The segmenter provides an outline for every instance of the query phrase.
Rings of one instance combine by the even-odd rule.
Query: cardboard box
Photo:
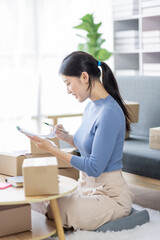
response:
[[[131,117],[131,122],[134,123],[138,122],[139,114],[139,104],[138,102],[134,102],[125,100],[124,103],[125,101],[125,105]]]
[[[26,156],[22,154],[22,155],[18,153],[14,153],[15,152],[11,153],[1,153],[0,156],[0,173],[3,174],[9,175],[12,176],[17,176],[22,175],[22,169],[21,171],[23,161],[26,157]]]
[[[58,164],[58,168],[72,168],[72,166],[70,164],[59,158],[57,158]],[[61,150],[72,155],[77,155],[78,154],[76,150],[73,148],[62,148]]]
[[[0,153],[0,173],[3,174],[11,176],[22,176],[22,166],[24,159],[30,158],[49,157],[53,157],[53,155],[49,153],[38,154],[28,153],[28,151],[24,150],[26,151],[20,150],[22,151],[7,153]],[[58,168],[68,168],[72,167],[72,166],[63,160],[58,158],[57,157],[58,164]],[[65,149],[61,149],[64,151],[74,155],[77,155],[77,153],[75,149],[73,148],[63,148]]]
[[[1,205],[0,208],[0,237],[8,235],[26,231],[31,230],[31,205],[29,204],[23,204],[21,205]]]
[[[22,174],[22,166],[24,159],[30,158],[41,157],[49,157],[53,155],[49,154],[30,154],[26,152],[28,151],[20,151],[18,152],[4,153],[0,153],[0,172],[1,174],[5,174],[11,176],[21,176]]]
[[[58,164],[58,168],[67,168],[72,167],[70,164],[59,158],[57,158]],[[61,150],[67,153],[69,153],[73,155],[77,155],[77,153],[75,149],[73,148],[65,148],[61,149]],[[41,157],[41,155],[39,155],[43,153],[40,153],[40,151],[36,153],[36,150],[33,149],[36,148],[39,150],[35,145],[36,144],[31,143],[32,149],[32,155],[34,151],[34,155],[33,155],[35,158],[36,154],[40,154],[36,157]],[[46,156],[52,157],[50,156],[55,156],[51,154],[44,151],[43,155],[45,152]],[[56,145],[58,145],[57,143]]]
[[[24,185],[23,183],[24,188],[25,196],[47,195],[54,194],[58,194],[58,168],[57,161],[56,157],[42,157],[38,158],[24,159],[23,165],[22,166],[22,170],[24,178]]]
[[[131,118],[131,122],[134,123],[138,122],[139,114],[139,103],[125,100],[124,103],[125,101],[125,105],[129,113]],[[126,130],[125,139],[125,140],[129,138],[129,134]]]
[[[49,153],[47,151],[37,148],[35,144],[31,141],[30,142],[30,152],[33,154],[40,154]],[[59,139],[57,138],[53,138],[55,139],[47,139],[54,142],[57,146],[59,149],[60,144],[59,143]]]
[[[149,131],[149,144],[150,148],[156,149],[160,149],[160,127],[156,127],[154,128],[150,128]]]
[[[125,134],[125,140],[129,138],[129,132],[126,131]]]
[[[64,176],[72,178],[76,180],[80,179],[79,178],[79,170],[76,169],[72,167],[70,168],[64,168],[58,169],[58,174]]]

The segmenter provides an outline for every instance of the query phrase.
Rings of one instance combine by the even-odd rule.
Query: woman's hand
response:
[[[37,147],[38,148],[42,149],[48,152],[53,153],[54,149],[55,148],[56,148],[58,147],[54,144],[55,143],[47,139],[38,137],[39,136],[32,136],[34,137],[26,136],[29,137],[31,140]]]
[[[61,129],[65,130],[62,124],[57,125],[55,127],[57,128],[55,134],[56,132],[56,137],[57,137],[61,140],[68,142],[69,137],[70,135],[69,134],[64,132],[59,129]]]
[[[60,125],[56,125],[54,129],[52,130],[53,132],[56,127],[56,131],[55,134],[56,132],[56,137],[61,140],[66,142],[75,148],[76,148],[73,141],[73,136],[68,133],[66,133],[60,130],[61,129],[65,130],[62,124],[58,124]]]
[[[31,137],[26,135],[37,147],[38,148],[45,150],[50,153],[57,157],[58,158],[62,159],[68,163],[70,164],[72,156],[71,154],[61,151],[63,150],[58,149],[56,145],[51,141],[47,139],[36,136]]]

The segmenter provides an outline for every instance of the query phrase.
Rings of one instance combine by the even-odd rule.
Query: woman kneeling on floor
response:
[[[129,131],[129,115],[126,109],[118,88],[116,80],[110,68],[106,63],[98,61],[90,55],[84,52],[78,51],[70,54],[63,60],[59,72],[67,88],[68,94],[72,94],[79,102],[84,102],[87,98],[91,99],[85,108],[82,122],[79,128],[73,136],[60,130],[65,128],[61,125],[57,125],[56,136],[60,139],[70,144],[80,152],[80,156],[74,156],[64,152],[56,147],[48,140],[33,136],[32,140],[38,147],[47,151],[57,157],[71,164],[75,168],[81,171],[80,178],[78,181],[78,189],[73,193],[57,200],[58,201],[62,223],[65,228],[70,228],[86,230],[94,230],[107,222],[129,215],[131,211],[132,201],[132,194],[129,190],[128,186],[122,175],[122,153],[126,130]],[[47,211],[48,218],[52,218],[50,204],[45,209],[39,210],[44,213]],[[102,70],[102,83],[100,78]]]

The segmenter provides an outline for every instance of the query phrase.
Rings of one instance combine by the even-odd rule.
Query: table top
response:
[[[77,181],[71,178],[59,175],[59,194],[55,195],[51,195],[35,196],[28,196],[26,197],[24,193],[24,189],[22,188],[9,187],[4,189],[0,189],[0,205],[4,205],[21,204],[25,203],[38,202],[55,199],[62,197],[74,191],[77,187]],[[3,175],[0,175],[0,182],[4,182],[7,176]]]

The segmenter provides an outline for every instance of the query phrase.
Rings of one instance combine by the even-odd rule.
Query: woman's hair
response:
[[[87,72],[89,76],[89,82],[88,89],[92,90],[92,83],[96,80],[100,78],[101,74],[101,72],[98,66],[99,64],[97,63],[99,63],[94,57],[89,54],[85,52],[79,51],[75,51],[70,54],[64,58],[60,67],[59,73],[66,76],[71,76],[80,77],[82,73],[83,72]],[[130,116],[124,104],[124,102],[120,94],[117,82],[111,70],[107,64],[103,62],[99,62],[102,69],[102,83],[105,89],[118,103],[122,109],[124,113],[126,120],[126,129],[129,133],[130,129]]]

